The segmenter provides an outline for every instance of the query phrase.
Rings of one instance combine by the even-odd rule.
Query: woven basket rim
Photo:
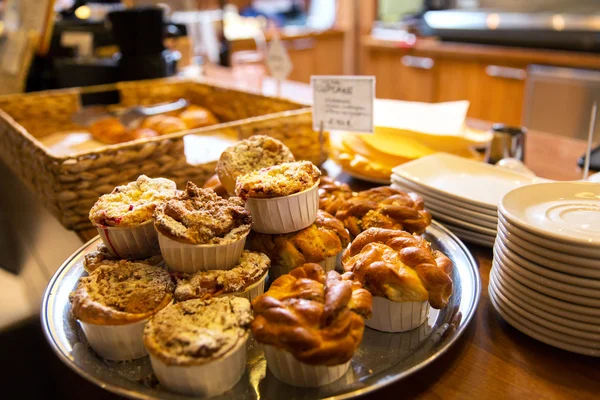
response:
[[[312,107],[283,98],[245,91],[225,85],[204,81],[200,79],[187,77],[168,77],[166,78],[119,82],[112,84],[49,90],[27,93],[0,95],[0,100],[13,99],[23,97],[39,97],[54,96],[62,94],[80,94],[111,90],[120,90],[126,85],[147,84],[152,82],[161,83],[191,83],[263,98],[268,98],[299,107],[297,109],[281,111],[254,117],[216,124],[210,126],[182,131],[150,138],[142,138],[131,141],[115,144],[107,144],[99,148],[72,153],[65,155],[58,155],[54,153],[0,107],[0,117],[16,129],[29,141],[48,158],[55,162],[62,162],[67,160],[83,158],[101,154],[107,151],[116,151],[131,148],[143,143],[159,142],[165,140],[181,138],[188,135],[199,134],[204,134],[220,130],[273,119],[277,119],[283,116],[311,113]]]

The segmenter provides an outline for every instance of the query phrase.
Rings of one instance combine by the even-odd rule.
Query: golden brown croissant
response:
[[[361,233],[344,253],[342,259],[344,270],[353,272],[356,278],[372,295],[385,297],[393,301],[429,301],[432,307],[439,309],[445,307],[452,292],[452,280],[450,276],[453,266],[451,260],[441,252],[432,250],[431,245],[423,238],[403,231],[372,228]]]
[[[356,237],[360,232],[373,227],[408,231],[412,233],[421,234],[431,222],[432,218],[429,212],[424,209],[423,199],[415,193],[407,193],[387,186],[383,186],[360,192],[355,196],[345,201],[334,216],[341,220],[349,231],[352,237]]]
[[[252,326],[254,337],[258,342],[275,346],[288,351],[298,360],[312,365],[338,365],[347,362],[361,343],[364,327],[363,317],[369,318],[371,314],[372,296],[355,281],[351,273],[342,275],[330,270],[326,276],[319,264],[307,264],[297,268],[275,280],[268,291],[254,300],[252,304],[255,316]]]
[[[320,180],[319,189],[319,208],[333,215],[335,215],[338,209],[340,209],[342,205],[345,201],[353,196],[353,192],[347,184],[338,182],[329,177],[322,176]]]
[[[326,212],[319,210],[315,222],[310,226],[300,231],[286,234],[272,235],[252,232],[247,240],[246,247],[251,250],[262,252],[270,258],[273,265],[277,265],[288,271],[309,262],[317,263],[336,255],[347,247],[350,238],[348,233],[341,222]]]

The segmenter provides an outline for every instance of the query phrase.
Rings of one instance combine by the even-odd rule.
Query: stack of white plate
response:
[[[494,247],[494,257],[489,286],[489,295],[493,306],[507,322],[528,335],[545,343],[567,350],[587,355],[600,356],[600,184],[585,182],[553,182],[522,187],[509,192],[499,203],[498,235]]]
[[[430,211],[434,218],[442,223],[460,238],[466,241],[490,247],[495,243],[497,220],[497,204],[506,193],[515,188],[535,182],[537,178],[514,172],[506,169],[444,153],[437,153],[393,168],[392,186],[421,195],[425,201],[425,208]]]

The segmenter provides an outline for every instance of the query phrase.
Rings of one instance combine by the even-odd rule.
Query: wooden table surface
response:
[[[527,336],[509,325],[495,312],[490,303],[487,289],[493,250],[475,245],[467,245],[478,261],[482,282],[481,299],[475,316],[461,337],[448,352],[427,367],[403,380],[371,394],[368,398],[481,399],[596,399],[600,396],[600,361],[596,358],[588,357],[564,351],[544,344]],[[576,165],[576,160],[584,151],[585,145],[582,141],[539,132],[529,131],[526,137],[526,163],[538,176],[558,180],[574,180],[581,178],[581,171]],[[341,172],[329,161],[325,166],[330,174],[358,189],[369,187],[367,183],[355,180]],[[292,84],[289,88],[284,85],[283,94],[290,93],[299,101],[306,100],[306,85]],[[98,234],[95,230],[79,231],[80,236],[85,242]],[[471,125],[481,128],[488,125],[481,121],[469,121]]]

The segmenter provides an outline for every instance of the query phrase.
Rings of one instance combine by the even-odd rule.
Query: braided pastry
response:
[[[423,238],[403,231],[371,228],[358,235],[351,245],[344,253],[342,259],[344,270],[353,272],[356,278],[374,296],[384,297],[392,301],[405,302],[429,300],[432,307],[439,309],[445,307],[452,292],[452,281],[450,276],[453,266],[452,261],[441,252],[432,250],[431,245]]]
[[[342,275],[330,270],[326,276],[319,264],[306,264],[275,280],[268,291],[254,300],[252,304],[256,316],[251,326],[255,338],[258,342],[275,346],[289,352],[299,361],[314,365],[337,365],[348,362],[361,342],[364,328],[363,317],[369,318],[371,314],[372,297],[358,282],[354,281],[351,272]]]
[[[337,212],[345,201],[353,196],[353,192],[347,184],[338,182],[329,177],[324,177],[322,176],[320,180],[319,191],[319,208],[333,215]]]
[[[340,219],[354,238],[361,232],[372,227],[407,231],[418,234],[423,233],[432,220],[431,214],[424,209],[424,201],[420,196],[414,193],[407,193],[387,186],[383,186],[360,192],[355,196],[345,201],[335,214],[336,218]]]
[[[278,266],[287,271],[309,262],[320,262],[329,257],[335,256],[349,244],[349,235],[341,222],[326,212],[319,210],[315,222],[308,227],[297,232],[277,235],[272,235],[252,232],[248,238],[246,245],[248,249],[264,253],[271,259],[272,264]]]

